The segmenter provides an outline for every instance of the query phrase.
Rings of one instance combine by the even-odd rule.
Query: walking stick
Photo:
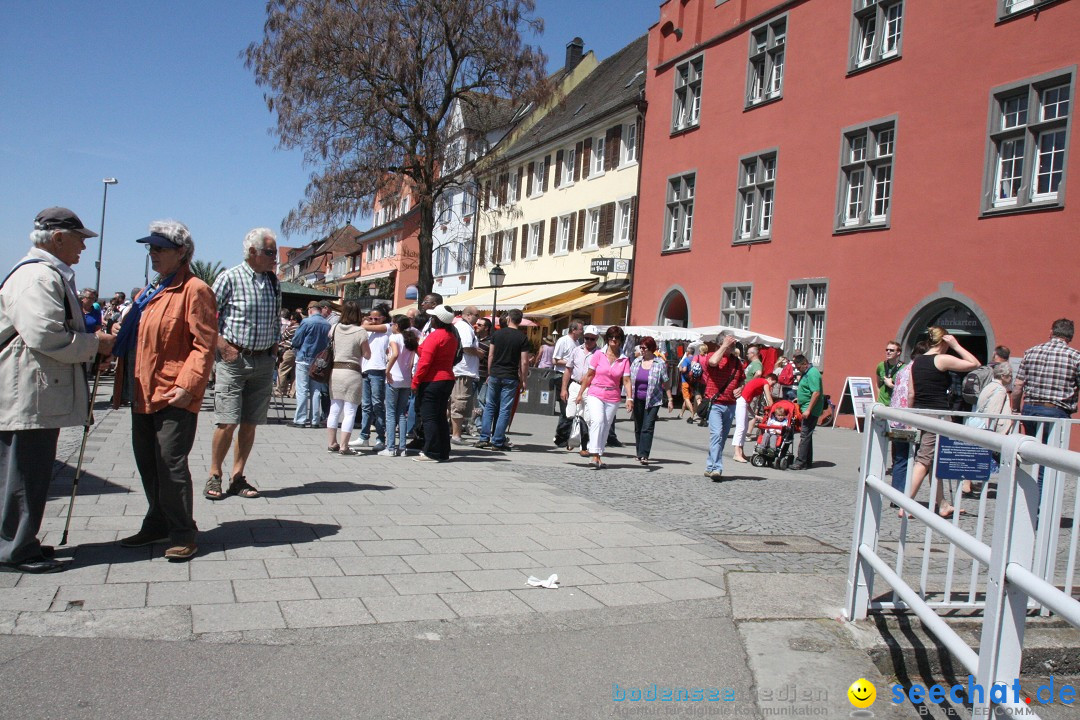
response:
[[[75,472],[67,516],[62,536],[59,545],[63,546],[67,544],[68,534],[72,516],[74,503],[81,474],[83,461],[88,437],[90,430],[94,423],[93,413],[102,367],[99,356],[94,363],[96,367],[93,386],[90,397],[87,418],[84,427],[77,464],[76,472]]]

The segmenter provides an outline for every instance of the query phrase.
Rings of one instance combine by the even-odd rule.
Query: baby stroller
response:
[[[794,460],[793,446],[795,434],[800,431],[801,421],[801,412],[797,403],[786,400],[779,400],[767,409],[769,413],[779,408],[786,408],[789,424],[777,435],[769,432],[768,417],[756,426],[760,431],[750,463],[755,467],[765,467],[769,465],[780,470],[787,470]],[[775,446],[770,446],[770,438],[776,438]]]

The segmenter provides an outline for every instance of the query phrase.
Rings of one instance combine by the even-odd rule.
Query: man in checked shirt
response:
[[[1013,408],[1026,416],[1054,418],[1067,418],[1077,411],[1078,389],[1080,382],[1080,351],[1068,346],[1074,335],[1074,323],[1071,319],[1062,318],[1055,321],[1052,326],[1050,339],[1045,343],[1032,347],[1025,352],[1014,380],[1012,395]],[[1037,423],[1033,421],[1023,421],[1025,433],[1034,437],[1038,430],[1038,439],[1044,442],[1050,425],[1039,423],[1042,428],[1036,428]],[[1041,491],[1043,471],[1040,467],[1038,479]]]
[[[243,241],[245,261],[219,275],[213,287],[217,299],[219,332],[215,370],[215,431],[213,436],[210,474],[203,495],[210,500],[221,500],[226,494],[249,498],[258,497],[259,493],[247,480],[244,474],[246,462],[253,446],[257,426],[266,422],[271,396],[276,350],[280,335],[281,291],[275,272],[277,261],[276,234],[268,228],[255,228],[248,232]],[[222,489],[222,466],[239,424],[230,484],[226,493]]]

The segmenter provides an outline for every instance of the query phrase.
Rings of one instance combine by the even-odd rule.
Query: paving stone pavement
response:
[[[191,563],[169,563],[162,558],[163,547],[121,549],[114,541],[137,530],[146,507],[130,447],[129,410],[100,410],[88,443],[67,546],[60,552],[73,558],[72,569],[52,576],[0,576],[0,632],[63,635],[110,627],[109,615],[126,618],[125,635],[214,638],[232,633],[517,615],[707,600],[726,596],[725,573],[731,570],[843,573],[853,518],[846,509],[854,498],[859,435],[849,430],[818,430],[816,446],[820,464],[806,473],[784,472],[728,462],[725,481],[717,484],[702,476],[707,430],[666,416],[659,424],[650,467],[642,467],[633,459],[632,426],[621,412],[617,428],[627,447],[611,450],[606,471],[591,471],[582,457],[550,447],[554,417],[519,414],[514,423],[514,453],[496,453],[456,446],[452,463],[419,465],[410,458],[344,457],[327,453],[325,430],[290,428],[272,411],[272,423],[260,428],[246,475],[262,490],[261,498],[206,501],[200,492],[208,468],[212,414],[204,408],[191,460],[200,551]],[[61,445],[67,463],[54,486],[43,527],[45,543],[58,544],[63,527],[81,430],[65,429]],[[743,552],[710,537],[712,533],[809,536],[824,545],[814,552]],[[527,578],[559,575],[559,591],[528,587]]]

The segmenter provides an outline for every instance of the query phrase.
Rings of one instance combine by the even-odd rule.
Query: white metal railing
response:
[[[864,620],[870,610],[904,608],[913,611],[986,690],[998,683],[1010,683],[1019,676],[1026,619],[1031,598],[1042,608],[1080,628],[1080,602],[1072,597],[1072,582],[1075,569],[1077,529],[1073,526],[1064,591],[1051,582],[1058,559],[1058,531],[1066,476],[1080,477],[1080,454],[1018,434],[1002,435],[950,422],[933,416],[875,405],[870,414],[863,454],[848,579],[846,615],[849,620]],[[959,507],[951,522],[925,506],[884,482],[889,453],[889,420],[969,443],[1001,454],[993,521],[979,523],[976,536],[960,525]],[[972,593],[966,606],[983,609],[982,632],[977,652],[939,617],[933,603],[926,601],[928,561],[924,561],[919,592],[903,578],[903,543],[898,543],[896,570],[878,552],[884,523],[882,505],[887,499],[927,527],[925,546],[934,534],[949,543],[946,586],[951,582],[955,549],[986,569],[985,587],[980,601]],[[893,603],[874,602],[874,581],[879,576],[895,591]],[[984,715],[992,711],[988,691],[974,707]],[[1056,445],[1067,441],[1068,427],[1049,439]],[[1046,471],[1042,484],[1036,477],[1035,465]],[[936,473],[931,473],[931,499],[935,496]],[[907,517],[899,523],[901,539],[907,528]],[[985,531],[990,535],[989,545],[980,538]],[[1073,501],[1074,521],[1080,500]],[[987,500],[985,491],[979,503],[985,508]],[[944,598],[950,600],[948,586]]]
[[[1080,515],[1080,478],[1068,479],[1056,470],[1042,468],[1038,473],[1047,475],[1045,486],[1047,490],[1041,497],[1040,517],[1052,517],[1052,522],[1040,523],[1037,530],[1035,567],[1038,575],[1051,584],[1057,584],[1060,574],[1066,594],[1070,594],[1076,579],[1078,548],[1078,529],[1071,528],[1069,542],[1062,542],[1066,531],[1059,527],[1065,506],[1071,498],[1073,508],[1072,519]],[[957,554],[958,546],[954,543],[948,544],[943,588],[932,594],[928,589],[928,576],[938,549],[932,543],[933,531],[926,525],[922,538],[919,589],[928,604],[939,611],[946,608],[956,610],[983,608],[979,590],[988,564],[970,560],[970,576],[966,582],[966,592],[961,589],[965,582],[959,576],[966,558]],[[991,494],[998,481],[992,475],[986,482],[975,482],[974,514],[968,512],[966,496],[952,490],[952,502],[968,524],[974,524],[973,538],[980,542],[993,522]],[[949,415],[993,420],[1000,419],[1013,421],[1012,432],[1019,433],[1022,420],[1037,424],[1036,431],[1045,443],[1054,447],[1068,448],[1071,428],[1077,420],[956,412]],[[896,544],[894,571],[902,577],[914,540],[909,537],[908,523],[904,520]],[[899,487],[908,488],[914,467],[915,444],[911,443],[893,444],[894,462],[898,451],[903,452],[906,444],[907,476],[899,479]],[[872,602],[871,609],[891,609],[907,607],[894,590],[892,600]],[[939,481],[936,456],[929,474],[930,497],[935,497]],[[925,416],[940,417],[939,411],[910,411]],[[1032,607],[1042,607],[1042,614],[1048,615],[1050,611],[1032,598]],[[891,432],[889,436],[904,436],[902,432]],[[959,525],[960,515],[955,515],[953,523]],[[892,484],[897,487],[897,477]]]

